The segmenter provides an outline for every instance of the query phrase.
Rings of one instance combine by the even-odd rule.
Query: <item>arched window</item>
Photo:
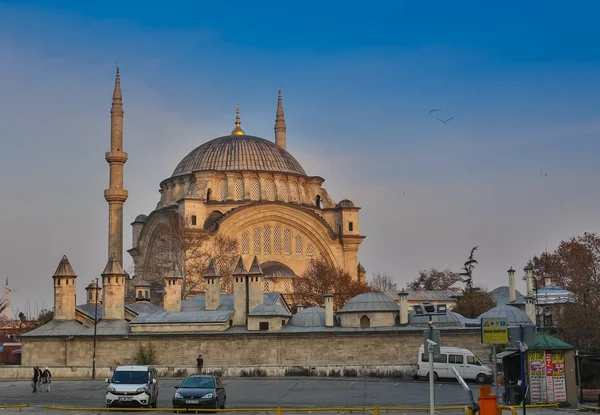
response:
[[[241,241],[240,243],[242,254],[248,254],[249,252],[249,242],[248,233],[243,233],[241,237]]]
[[[265,187],[265,198],[270,201],[276,200],[275,199],[275,186],[272,180],[267,180]]]
[[[273,253],[278,256],[281,252],[281,240],[280,229],[279,225],[274,226],[273,235]]]
[[[264,281],[263,284],[263,292],[268,292],[266,293],[270,292],[270,285],[269,281]]]
[[[254,254],[259,254],[261,251],[261,245],[260,247],[261,240],[260,229],[255,227],[254,231],[253,250]]]
[[[360,328],[370,328],[370,320],[368,316],[364,315],[363,315],[360,320]]]
[[[288,200],[287,182],[283,181],[279,181],[277,187],[277,192],[278,200],[285,201],[283,202],[288,202],[289,198]]]
[[[266,254],[270,254],[271,250],[271,233],[270,226],[265,224],[264,228],[263,241],[264,249],[264,253]]]
[[[302,237],[299,235],[298,234],[295,238],[295,247],[296,255],[302,255],[303,248],[302,245]]]
[[[227,179],[221,179],[220,183],[219,184],[219,199],[220,201],[224,201],[227,199],[228,195],[228,184]]]
[[[320,195],[317,195],[316,197],[315,204],[318,209],[321,209],[322,207],[322,200]]]
[[[207,191],[206,198],[206,202],[209,202],[211,199],[211,194],[212,192],[210,188]]]
[[[306,252],[307,256],[313,256],[313,246],[312,244],[308,244],[307,247]]]
[[[92,292],[90,291],[88,295],[88,302],[92,302]]]
[[[291,282],[289,281],[285,281],[284,284],[284,292],[288,293],[292,291],[291,286]]]
[[[143,298],[143,295],[141,290],[138,290],[138,298]]]
[[[237,178],[235,184],[235,194],[236,200],[244,200],[244,183],[243,179],[239,178]]]
[[[298,202],[298,185],[297,187],[296,183],[292,182],[290,185],[290,201],[296,203]]]
[[[146,290],[145,293],[145,298],[148,299],[149,299],[150,295],[149,294],[149,290]]]
[[[260,200],[260,187],[259,182],[256,178],[251,181],[250,190],[250,194],[251,200],[256,201]]]
[[[284,254],[289,255],[291,254],[291,233],[289,229],[285,229],[283,235],[283,246]]]

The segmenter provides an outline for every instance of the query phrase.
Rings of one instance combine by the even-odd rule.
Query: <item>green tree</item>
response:
[[[457,273],[453,272],[448,269],[441,271],[433,268],[428,271],[425,270],[419,271],[419,276],[413,281],[407,284],[407,288],[410,290],[420,291],[427,290],[448,290],[455,284],[460,281],[460,277]]]
[[[478,317],[478,316],[496,306],[491,296],[486,291],[476,287],[472,287],[469,291],[464,292],[462,296],[458,300],[452,311],[460,314],[465,317],[473,319]]]

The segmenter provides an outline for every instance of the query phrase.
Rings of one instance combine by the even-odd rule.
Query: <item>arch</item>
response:
[[[241,239],[240,244],[242,254],[248,254],[249,252],[249,241],[248,234],[249,233],[245,232],[241,235]]]
[[[253,237],[253,250],[254,254],[260,254],[261,250],[261,241],[260,228],[255,228],[253,232],[254,232]]]
[[[273,181],[274,180],[269,179],[266,181],[265,188],[265,199],[270,201],[274,201],[276,197],[275,190],[275,185]]]
[[[295,182],[291,182],[290,185],[290,201],[296,203],[299,201],[298,188],[297,184]]]
[[[302,255],[303,251],[302,240],[302,236],[298,235],[295,238],[295,251],[296,255]]]
[[[206,198],[206,202],[210,202],[211,198],[212,191],[211,188],[209,188],[207,189]]]
[[[281,253],[281,232],[280,227],[279,225],[275,225],[273,231],[273,254],[278,255]]]
[[[271,230],[269,225],[265,225],[264,227],[263,236],[263,251],[266,255],[271,253]]]
[[[223,201],[227,200],[228,196],[228,182],[226,178],[224,178],[220,180],[219,185],[219,201]]]
[[[309,243],[307,246],[306,251],[306,255],[312,257],[314,254],[314,250],[313,245]]]
[[[211,230],[215,227],[216,223],[223,215],[223,213],[217,210],[215,210],[210,213],[205,220],[203,227],[206,230]]]
[[[277,199],[287,203],[289,201],[288,194],[287,186],[287,182],[282,180],[278,182],[277,187]]]
[[[88,302],[92,302],[92,293],[91,290],[88,294]]]
[[[283,234],[283,248],[284,254],[289,255],[291,254],[291,233],[290,229],[285,228]]]
[[[320,195],[317,195],[315,199],[315,205],[318,209],[322,209],[322,199]]]
[[[140,299],[140,298],[144,298],[142,291],[143,290],[138,290],[137,298]]]
[[[235,199],[239,201],[244,199],[244,182],[242,178],[237,178],[235,182]]]
[[[360,328],[370,328],[370,319],[367,315],[363,315],[360,319]]]
[[[259,201],[261,199],[260,194],[260,184],[259,180],[256,179],[252,179],[250,185],[250,196],[251,200],[255,201]]]

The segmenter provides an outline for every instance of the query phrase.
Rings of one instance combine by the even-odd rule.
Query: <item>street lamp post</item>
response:
[[[98,283],[99,279],[97,276],[96,281],[95,294],[94,298],[95,302],[94,327],[93,346],[93,354],[92,375],[92,379],[95,380],[96,378],[96,343],[97,331],[98,309],[98,287],[99,289]]]

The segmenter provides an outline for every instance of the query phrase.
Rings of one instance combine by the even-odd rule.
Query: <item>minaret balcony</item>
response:
[[[109,151],[111,152],[106,152],[105,157],[106,161],[109,163],[122,163],[124,164],[128,159],[128,155],[126,152],[120,151]]]
[[[128,196],[128,191],[124,189],[118,188],[111,188],[105,190],[104,193],[105,200],[108,202],[119,202],[123,203],[127,200]]]

